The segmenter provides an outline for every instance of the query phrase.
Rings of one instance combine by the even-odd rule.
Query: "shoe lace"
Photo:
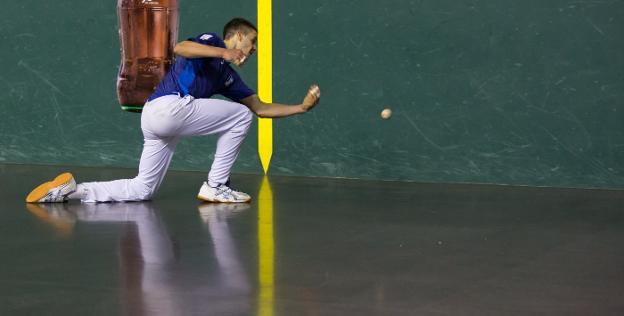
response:
[[[223,195],[224,197],[230,195],[232,195],[232,191],[234,191],[229,187],[225,185],[220,185],[222,186],[217,187],[217,194],[215,195]]]
[[[51,201],[57,201],[60,199],[64,199],[64,197],[60,190],[58,190],[54,191],[48,192],[45,198],[46,200]]]

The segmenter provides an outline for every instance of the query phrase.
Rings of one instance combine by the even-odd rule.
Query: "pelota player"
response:
[[[252,112],[260,117],[279,118],[307,112],[317,104],[320,98],[320,89],[315,84],[311,86],[301,104],[295,105],[262,102],[254,91],[247,87],[229,63],[233,63],[241,67],[256,50],[257,29],[253,24],[243,18],[234,18],[225,25],[222,40],[216,33],[204,33],[179,43],[173,49],[177,56],[175,63],[144,106],[141,118],[141,126],[144,137],[144,146],[140,161],[138,174],[135,178],[101,182],[76,183],[72,173],[63,173],[51,181],[41,184],[26,197],[28,203],[61,202],[71,199],[79,199],[85,202],[132,201],[149,200],[156,193],[164,177],[177,145],[181,138],[189,136],[218,135],[216,151],[211,169],[198,194],[198,198],[206,201],[239,203],[250,201],[250,196],[232,189],[229,185],[230,172],[252,121]],[[215,94],[220,94],[235,102],[209,98]]]

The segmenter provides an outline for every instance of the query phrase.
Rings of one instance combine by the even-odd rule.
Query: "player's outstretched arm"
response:
[[[320,88],[314,83],[309,89],[301,104],[289,105],[277,103],[268,103],[262,102],[256,94],[248,97],[241,100],[242,103],[248,107],[258,116],[264,118],[278,118],[290,116],[307,112],[317,105],[320,99]]]

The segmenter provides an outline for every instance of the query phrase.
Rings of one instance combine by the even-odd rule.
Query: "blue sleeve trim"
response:
[[[194,62],[193,60],[187,60],[183,70],[178,79],[179,86],[181,91],[180,92],[184,95],[188,95],[189,93],[190,87],[194,80],[195,79]]]

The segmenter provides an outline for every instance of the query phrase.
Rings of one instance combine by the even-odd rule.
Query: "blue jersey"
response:
[[[169,71],[160,83],[153,94],[149,97],[148,102],[161,96],[173,94],[190,95],[196,98],[208,98],[215,94],[220,94],[236,102],[240,102],[240,100],[255,94],[242,80],[228,62],[221,58],[185,58],[181,56],[177,56],[173,65]],[[225,43],[214,33],[203,33],[196,37],[187,40],[216,47],[226,48]]]

